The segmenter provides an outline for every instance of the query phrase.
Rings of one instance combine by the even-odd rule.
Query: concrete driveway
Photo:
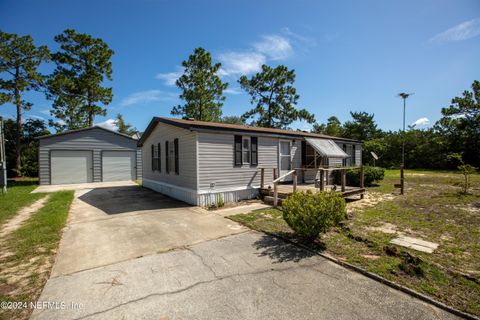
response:
[[[45,306],[33,312],[31,319],[264,319],[457,319],[455,316],[407,295],[276,238],[250,231],[219,215],[188,206],[137,186],[119,186],[104,188],[77,190],[66,230],[62,239],[53,272],[39,299]]]
[[[209,213],[141,187],[127,184],[89,189],[77,189],[56,260],[51,276],[55,277],[152,254],[166,251],[221,237],[246,231],[243,227],[231,221],[212,213]]]
[[[181,249],[131,260],[55,278],[49,280],[39,300],[65,303],[64,308],[37,310],[33,313],[32,319],[281,319],[458,319],[455,316],[407,295],[278,239],[255,232],[248,232],[201,243]]]

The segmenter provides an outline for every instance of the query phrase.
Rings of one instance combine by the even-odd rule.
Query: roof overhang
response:
[[[35,140],[39,140],[54,137],[65,135],[74,134],[80,132],[92,130],[97,129],[103,130],[117,135],[123,136],[123,137],[137,141],[138,139],[135,138],[126,134],[125,134],[105,128],[101,126],[96,125],[91,127],[90,127],[71,130],[54,134],[45,135],[41,136],[35,137]]]
[[[294,139],[298,137],[302,139],[308,137],[320,139],[332,139],[336,141],[342,141],[349,143],[362,144],[362,141],[355,140],[346,138],[329,136],[307,132],[269,128],[257,127],[242,125],[236,125],[214,122],[198,121],[173,118],[153,117],[148,126],[138,141],[138,146],[142,146],[153,131],[159,122],[171,125],[192,131],[207,130],[230,132],[251,133],[261,135],[274,135],[290,137]]]
[[[330,139],[324,139],[312,138],[306,137],[305,139],[307,143],[309,143],[321,156],[331,158],[340,158],[342,159],[350,157],[332,140]]]

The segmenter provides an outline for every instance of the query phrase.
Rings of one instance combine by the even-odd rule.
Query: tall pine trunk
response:
[[[93,126],[93,122],[94,118],[93,115],[93,111],[90,110],[88,113],[88,127],[92,127]]]
[[[15,167],[16,175],[20,177],[21,171],[21,158],[22,144],[21,146],[22,138],[22,110],[20,92],[18,87],[18,83],[15,84],[15,93],[14,91],[17,116],[16,122],[17,130],[15,140],[16,158]],[[19,75],[19,67],[16,68],[15,81],[17,82]]]

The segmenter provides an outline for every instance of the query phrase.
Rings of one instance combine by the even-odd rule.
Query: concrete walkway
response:
[[[155,254],[98,268],[49,279],[39,301],[64,302],[65,308],[35,310],[31,319],[233,319],[330,319],[334,320],[351,319],[459,319],[453,315],[352,271],[343,268],[325,259],[276,238],[251,231],[201,243],[161,254]]]
[[[66,190],[79,190],[99,188],[115,187],[130,186],[137,186],[136,182],[129,180],[131,181],[125,181],[103,182],[88,183],[74,184],[52,185],[41,185],[31,192],[33,193],[45,193],[61,191]]]

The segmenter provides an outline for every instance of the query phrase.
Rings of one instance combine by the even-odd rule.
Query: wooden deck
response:
[[[345,190],[343,193],[341,190],[341,186],[337,185],[335,191],[341,193],[343,197],[348,197],[354,195],[360,194],[361,195],[365,193],[365,188],[355,187],[349,186],[345,186]],[[283,198],[287,196],[293,192],[293,184],[278,184],[278,191],[279,197]],[[313,192],[317,192],[321,189],[316,188],[314,184],[297,184],[296,191],[305,191],[309,190]],[[263,188],[260,192],[264,195],[273,196],[273,192],[274,192],[273,188]],[[326,185],[324,190],[330,190],[334,189],[334,185]]]
[[[325,168],[318,168],[312,169],[319,174],[320,178],[318,179],[319,183],[318,188],[313,184],[306,184],[304,180],[305,172],[309,168],[299,168],[291,170],[279,177],[277,177],[277,168],[272,168],[273,178],[273,190],[265,186],[265,168],[260,168],[261,174],[261,183],[260,188],[265,202],[272,202],[274,206],[281,205],[281,199],[283,199],[296,190],[310,190],[313,192],[329,190],[333,190],[340,193],[344,197],[349,197],[358,193],[363,200],[365,191],[364,184],[364,168],[362,164],[360,167],[355,167],[354,169],[360,169],[360,187],[347,186],[346,179],[346,173],[350,168],[345,167]],[[340,171],[341,177],[341,183],[339,186],[329,184],[331,171]],[[283,184],[282,181],[289,176],[291,177],[292,184]],[[302,183],[298,184],[298,172],[302,172]]]

